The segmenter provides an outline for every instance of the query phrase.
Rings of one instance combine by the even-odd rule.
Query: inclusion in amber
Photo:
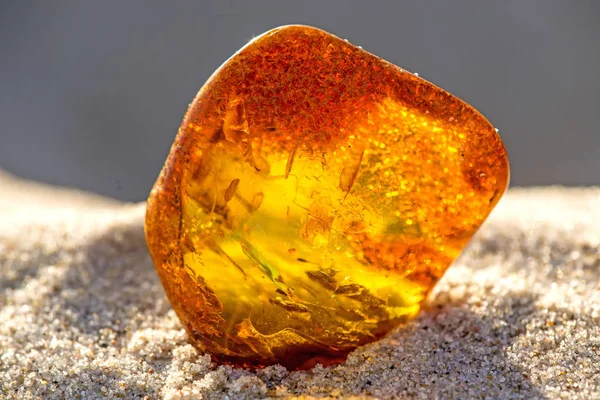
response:
[[[190,105],[164,167],[149,197],[146,220],[146,241],[167,295],[193,342],[220,362],[256,367],[279,363],[290,368],[308,368],[316,363],[329,364],[341,361],[353,349],[380,337],[416,314],[423,300],[495,206],[507,187],[509,170],[506,152],[494,127],[471,106],[426,81],[324,31],[304,26],[287,26],[270,31],[251,41],[215,72]]]

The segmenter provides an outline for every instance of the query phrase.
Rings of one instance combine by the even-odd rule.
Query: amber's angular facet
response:
[[[191,103],[164,167],[149,197],[146,220],[146,235],[151,255],[170,301],[194,343],[218,361],[243,366],[262,366],[278,363],[294,369],[339,362],[355,347],[375,340],[417,313],[421,303],[495,206],[507,187],[509,175],[507,154],[493,126],[472,107],[430,83],[324,31],[304,26],[285,26],[266,33],[250,42],[215,72]]]

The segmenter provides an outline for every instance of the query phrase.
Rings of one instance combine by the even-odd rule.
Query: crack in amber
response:
[[[147,202],[146,236],[152,258],[170,301],[194,343],[217,361],[255,367],[279,363],[290,368],[307,368],[317,363],[330,364],[342,361],[352,349],[375,340],[416,315],[424,299],[488,215],[508,186],[509,171],[507,156],[501,140],[491,124],[472,107],[430,83],[324,31],[304,26],[285,26],[266,33],[250,42],[215,72],[191,103],[164,167]]]

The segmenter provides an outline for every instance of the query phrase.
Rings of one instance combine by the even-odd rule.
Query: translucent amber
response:
[[[342,361],[352,349],[376,339],[416,315],[423,300],[495,206],[507,187],[509,170],[506,152],[494,127],[471,106],[430,83],[324,31],[304,26],[287,26],[269,31],[251,41],[216,71],[190,105],[164,167],[149,197],[146,221],[146,237],[152,257],[168,297],[194,344],[220,362],[257,367],[278,363],[291,368],[308,368],[316,363],[329,364]]]

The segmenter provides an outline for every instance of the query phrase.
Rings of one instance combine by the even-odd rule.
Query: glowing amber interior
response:
[[[250,42],[217,70],[191,103],[165,165],[148,201],[146,232],[149,248],[167,295],[194,343],[220,361],[245,366],[260,366],[279,363],[291,368],[307,368],[318,362],[328,364],[340,361],[354,348],[377,339],[418,312],[420,304],[485,219],[507,187],[509,172],[507,156],[498,134],[489,122],[469,105],[428,82],[330,34],[311,27],[289,26],[272,30]]]

